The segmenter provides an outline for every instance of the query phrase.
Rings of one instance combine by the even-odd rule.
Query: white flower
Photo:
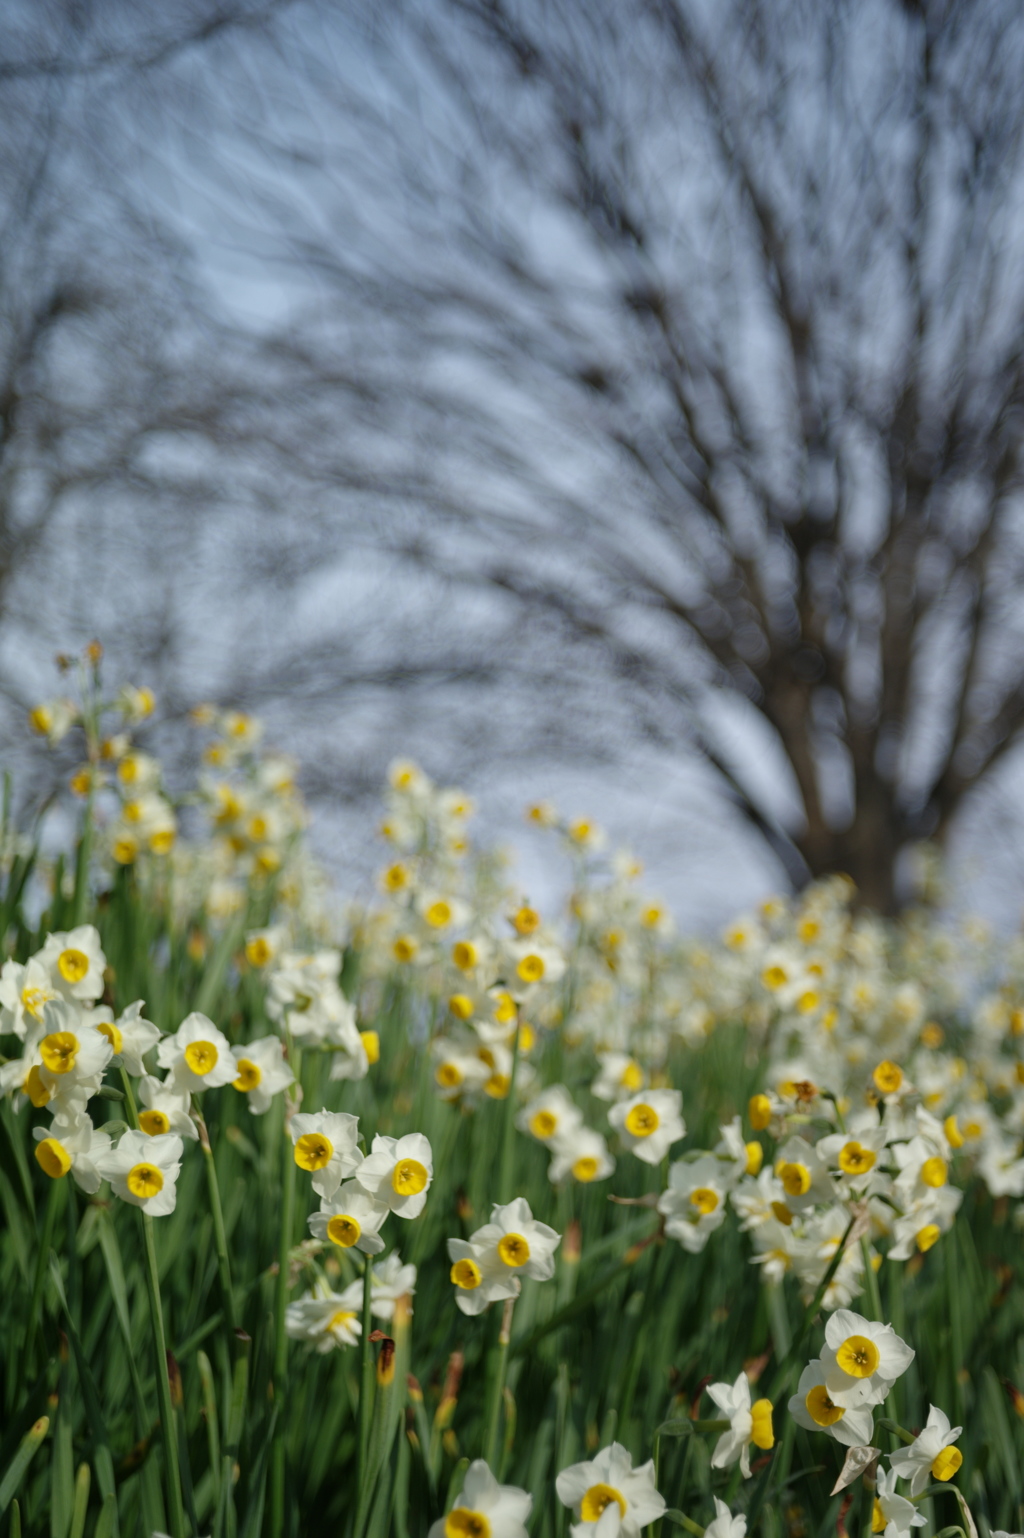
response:
[[[788,1410],[796,1422],[805,1429],[823,1431],[845,1446],[864,1445],[870,1442],[873,1430],[873,1418],[871,1405],[842,1406],[833,1400],[827,1388],[825,1369],[820,1361],[814,1360],[805,1367],[801,1375],[796,1393],[788,1402]]]
[[[669,1188],[659,1198],[657,1210],[667,1217],[665,1231],[669,1236],[678,1240],[688,1252],[695,1253],[702,1251],[711,1232],[722,1224],[726,1212],[727,1177],[721,1161],[711,1154],[706,1154],[694,1161],[676,1161],[669,1170]]]
[[[614,1171],[615,1161],[609,1152],[605,1138],[595,1130],[578,1125],[569,1131],[558,1133],[549,1146],[553,1155],[548,1171],[548,1178],[556,1184],[570,1174],[579,1183],[589,1183],[607,1178]]]
[[[44,1172],[53,1179],[61,1178],[70,1170],[78,1186],[88,1194],[95,1194],[103,1179],[97,1161],[110,1150],[111,1140],[108,1133],[97,1131],[87,1114],[73,1114],[55,1116],[49,1128],[35,1127],[32,1134],[36,1140],[35,1159]]]
[[[318,1112],[293,1115],[290,1126],[296,1164],[311,1173],[313,1189],[324,1199],[333,1196],[343,1179],[355,1173],[363,1157],[357,1145],[358,1133],[358,1118],[348,1113]]]
[[[238,1075],[236,1057],[227,1039],[205,1015],[195,1011],[186,1017],[175,1034],[162,1039],[157,1049],[157,1061],[161,1067],[171,1070],[177,1083],[191,1094],[231,1083]]]
[[[709,1385],[707,1392],[716,1405],[730,1422],[730,1429],[720,1437],[711,1460],[712,1467],[725,1468],[739,1460],[743,1478],[750,1478],[750,1459],[749,1448],[752,1443],[765,1451],[774,1445],[771,1401],[765,1398],[759,1399],[752,1407],[749,1381],[742,1371],[733,1384],[721,1383]]]
[[[379,1254],[384,1248],[384,1242],[379,1235],[379,1230],[389,1213],[389,1207],[378,1200],[355,1180],[349,1180],[340,1185],[332,1198],[322,1202],[320,1210],[310,1216],[309,1225],[314,1235],[322,1240],[328,1240],[344,1249],[354,1247],[366,1254]]]
[[[462,1489],[447,1517],[439,1519],[429,1529],[428,1538],[491,1538],[526,1538],[527,1530],[525,1524],[531,1513],[533,1497],[519,1487],[500,1485],[484,1460],[475,1460],[466,1471]]]
[[[414,1296],[417,1277],[417,1268],[413,1263],[403,1264],[397,1251],[393,1251],[381,1262],[373,1266],[372,1277],[372,1312],[376,1317],[386,1320],[393,1319],[397,1298]]]
[[[137,1088],[139,1101],[145,1108],[138,1117],[141,1130],[152,1137],[171,1132],[198,1141],[198,1127],[189,1112],[191,1097],[171,1075],[163,1082],[154,1076],[144,1075],[138,1082]]]
[[[237,1076],[233,1081],[233,1088],[246,1095],[250,1111],[255,1115],[265,1114],[270,1108],[274,1096],[294,1082],[294,1075],[284,1056],[283,1044],[278,1036],[272,1035],[248,1043],[236,1049]]]
[[[0,970],[0,1034],[13,1034],[22,1040],[42,1024],[44,1004],[57,997],[48,970],[36,956],[21,964],[9,959]]]
[[[834,1202],[836,1194],[826,1166],[811,1143],[798,1136],[788,1138],[776,1155],[774,1169],[783,1186],[785,1203],[794,1212],[800,1212],[817,1204]]]
[[[52,986],[62,997],[86,1004],[95,1002],[103,993],[106,960],[101,947],[98,931],[91,925],[81,925],[70,931],[49,934],[36,959],[48,971]]]
[[[925,1525],[927,1518],[911,1501],[895,1493],[896,1472],[879,1470],[876,1476],[876,1492],[873,1511],[872,1532],[883,1532],[883,1538],[899,1538],[910,1533],[912,1528]]]
[[[718,1497],[713,1497],[717,1516],[705,1528],[705,1538],[745,1538],[747,1523],[746,1516],[742,1514],[732,1516],[729,1506]]]
[[[433,1176],[432,1153],[429,1141],[422,1133],[412,1133],[397,1139],[379,1135],[375,1136],[370,1153],[355,1171],[356,1180],[380,1202],[403,1218],[415,1218],[422,1212]]]
[[[682,1094],[676,1089],[651,1089],[640,1093],[612,1107],[609,1113],[609,1123],[619,1131],[623,1141],[642,1161],[653,1165],[659,1163],[671,1146],[685,1135],[685,1124],[681,1115]]]
[[[573,1101],[569,1091],[560,1083],[547,1088],[529,1102],[516,1116],[515,1123],[518,1129],[528,1133],[541,1142],[549,1145],[557,1138],[566,1136],[582,1125],[582,1113]]]
[[[830,1397],[848,1409],[857,1405],[882,1403],[896,1379],[908,1368],[916,1353],[893,1332],[892,1326],[870,1321],[848,1309],[839,1309],[829,1319],[825,1328],[826,1347],[821,1355]]]
[[[490,1223],[475,1231],[468,1241],[448,1239],[448,1251],[452,1264],[450,1276],[456,1288],[456,1302],[461,1311],[470,1315],[480,1314],[493,1300],[517,1297],[523,1276],[546,1281],[554,1274],[554,1252],[562,1237],[548,1226],[534,1220],[529,1205],[522,1197],[504,1206],[494,1205]]]
[[[594,1459],[578,1463],[560,1472],[556,1480],[556,1491],[563,1504],[574,1508],[576,1517],[585,1524],[584,1531],[592,1531],[610,1505],[617,1506],[621,1522],[621,1532],[629,1538],[663,1514],[666,1503],[655,1487],[653,1460],[634,1470],[627,1450],[617,1442],[600,1451]]]
[[[324,1353],[338,1347],[357,1344],[361,1334],[362,1280],[356,1280],[341,1294],[334,1293],[324,1280],[319,1280],[311,1291],[302,1298],[287,1305],[285,1321],[286,1334],[290,1338],[314,1343],[318,1352]]]
[[[591,1093],[597,1098],[607,1102],[623,1099],[635,1094],[644,1087],[645,1076],[641,1067],[629,1054],[617,1052],[598,1053],[600,1072],[591,1085]]]
[[[892,1468],[900,1478],[911,1480],[910,1497],[918,1497],[931,1480],[949,1481],[962,1464],[962,1454],[952,1445],[962,1433],[962,1427],[951,1428],[949,1419],[941,1409],[930,1405],[926,1426],[912,1443],[890,1454],[889,1459]]]
[[[139,1131],[129,1130],[122,1135],[117,1147],[96,1160],[97,1167],[121,1199],[140,1207],[153,1216],[169,1215],[174,1209],[176,1198],[176,1184],[183,1147],[180,1137],[170,1134],[151,1136]]]
[[[34,1057],[39,1066],[39,1076],[51,1098],[59,1101],[78,1100],[82,1103],[98,1089],[101,1077],[112,1056],[110,1041],[93,1025],[86,1023],[82,1010],[74,1004],[56,998],[44,1006],[44,1034],[35,1036]]]
[[[160,1039],[161,1033],[158,1027],[143,1018],[144,1001],[138,1000],[128,1006],[116,1020],[97,1020],[96,1027],[110,1042],[115,1060],[120,1060],[127,1072],[134,1077],[138,1078],[145,1074],[144,1056]]]

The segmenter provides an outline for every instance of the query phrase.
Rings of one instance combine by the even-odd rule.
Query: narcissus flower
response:
[[[873,1534],[882,1534],[884,1538],[906,1538],[913,1528],[925,1525],[927,1518],[911,1501],[895,1493],[896,1472],[879,1470],[876,1476],[876,1492],[874,1501],[871,1528]]]
[[[122,1200],[142,1208],[152,1216],[168,1215],[175,1209],[176,1187],[183,1147],[180,1137],[173,1134],[149,1136],[139,1131],[129,1130],[123,1134],[116,1148],[96,1160],[97,1168]]]
[[[86,1023],[82,1009],[61,999],[56,999],[44,1005],[44,1025],[34,1036],[34,1058],[39,1068],[39,1079],[53,1102],[79,1102],[82,1110],[86,1100],[98,1090],[100,1078],[112,1055],[111,1043],[94,1025]]]
[[[733,1516],[728,1505],[716,1496],[714,1500],[716,1516],[705,1528],[705,1538],[745,1538],[747,1523],[746,1515],[740,1514]]]
[[[59,1179],[69,1172],[82,1190],[89,1194],[97,1192],[103,1178],[97,1161],[109,1152],[112,1143],[109,1135],[96,1129],[87,1114],[72,1114],[55,1117],[49,1128],[35,1127],[32,1135],[36,1139],[35,1158],[40,1167],[50,1178]]]
[[[655,1487],[653,1460],[634,1470],[627,1450],[617,1442],[600,1451],[594,1459],[578,1463],[560,1472],[556,1480],[556,1491],[563,1504],[572,1507],[585,1532],[593,1532],[609,1507],[617,1507],[620,1520],[619,1532],[630,1538],[665,1512],[666,1503]]]
[[[8,959],[0,970],[0,1035],[13,1034],[24,1041],[27,1035],[42,1024],[44,1004],[57,997],[47,968],[42,965],[38,957],[32,957],[24,965]]]
[[[714,1155],[706,1154],[695,1160],[674,1162],[669,1171],[669,1187],[658,1200],[658,1211],[666,1216],[665,1232],[671,1237],[679,1241],[688,1252],[695,1253],[702,1251],[710,1234],[721,1225],[725,1216],[727,1191],[725,1163]]]
[[[328,1240],[343,1249],[356,1248],[366,1254],[378,1254],[385,1248],[378,1232],[390,1210],[386,1204],[379,1201],[355,1180],[349,1180],[340,1185],[332,1198],[321,1203],[320,1211],[310,1216],[309,1225],[313,1234],[322,1240]]]
[[[873,1430],[873,1417],[871,1404],[848,1406],[840,1405],[832,1398],[827,1385],[825,1368],[819,1360],[808,1363],[801,1374],[796,1393],[788,1402],[788,1410],[796,1422],[805,1429],[823,1431],[845,1446],[864,1445],[870,1442]]]
[[[362,1280],[355,1281],[340,1294],[334,1293],[322,1279],[302,1298],[286,1306],[285,1326],[287,1337],[313,1343],[318,1352],[325,1353],[336,1348],[357,1344],[361,1334]]]
[[[381,1204],[403,1218],[415,1218],[422,1212],[433,1176],[432,1153],[429,1141],[422,1133],[411,1133],[399,1139],[378,1135],[374,1138],[370,1153],[355,1170],[356,1181]]]
[[[393,1251],[372,1268],[372,1297],[371,1306],[374,1316],[386,1320],[393,1319],[397,1299],[403,1296],[410,1297],[416,1293],[417,1267],[411,1263],[403,1264],[398,1251]]]
[[[554,1183],[558,1183],[570,1175],[577,1183],[587,1184],[607,1178],[614,1171],[615,1161],[609,1152],[605,1138],[593,1129],[578,1126],[569,1131],[564,1131],[555,1136],[549,1145],[552,1155],[547,1177]]]
[[[115,1062],[120,1062],[129,1074],[138,1078],[146,1073],[143,1057],[160,1039],[161,1033],[158,1027],[141,1017],[145,1006],[144,1001],[138,1000],[129,1005],[116,1020],[96,1019],[96,1027],[110,1042]]]
[[[466,1470],[461,1491],[455,1498],[455,1503],[449,1513],[435,1521],[426,1538],[526,1538],[526,1522],[534,1505],[534,1498],[515,1484],[499,1484],[481,1457]]]
[[[294,1082],[294,1075],[283,1054],[283,1045],[279,1036],[268,1036],[236,1048],[237,1077],[232,1081],[234,1089],[246,1095],[250,1111],[255,1115],[265,1114],[270,1108],[274,1096]]]
[[[100,943],[98,931],[91,925],[81,925],[70,931],[49,934],[44,945],[37,955],[37,960],[48,971],[53,988],[63,997],[81,1004],[93,1003],[102,995],[104,984],[103,978],[106,962]]]
[[[515,1122],[518,1129],[528,1133],[539,1141],[549,1145],[557,1138],[566,1136],[582,1125],[583,1118],[582,1113],[573,1101],[569,1092],[562,1084],[553,1084],[534,1097],[517,1115]]]
[[[830,1397],[838,1404],[848,1408],[864,1404],[880,1404],[887,1396],[892,1385],[914,1358],[915,1352],[894,1333],[892,1326],[870,1321],[847,1309],[838,1309],[828,1320],[825,1327],[826,1346],[821,1355]]]
[[[428,1538],[527,1538],[526,1524],[532,1509],[532,1496],[518,1487],[500,1485],[484,1460],[475,1460],[466,1471],[462,1488],[447,1516],[436,1521],[429,1529]]]
[[[774,1444],[771,1401],[763,1397],[752,1405],[749,1380],[742,1371],[731,1386],[725,1382],[710,1385],[707,1391],[712,1400],[730,1422],[730,1429],[718,1439],[711,1461],[712,1467],[725,1468],[739,1461],[743,1478],[750,1478],[750,1445],[766,1450],[771,1449]]]
[[[646,1076],[638,1063],[627,1053],[610,1052],[597,1054],[601,1070],[591,1085],[591,1092],[595,1097],[608,1102],[624,1099],[636,1094],[643,1088]]]
[[[293,1115],[290,1127],[296,1164],[311,1174],[313,1188],[323,1199],[332,1197],[345,1177],[352,1176],[364,1159],[357,1145],[359,1118],[347,1113],[318,1112]]]
[[[910,1497],[918,1497],[932,1479],[943,1482],[951,1480],[962,1464],[962,1454],[953,1444],[961,1434],[962,1427],[951,1428],[948,1417],[941,1409],[930,1405],[926,1426],[912,1443],[889,1454],[889,1460],[893,1470],[901,1478],[911,1480]]]
[[[161,1067],[171,1070],[178,1085],[192,1094],[231,1083],[238,1075],[237,1061],[231,1045],[210,1019],[198,1012],[192,1012],[182,1023],[175,1034],[161,1040],[157,1049],[157,1061]]]
[[[685,1135],[685,1124],[681,1115],[682,1097],[680,1091],[673,1089],[651,1089],[637,1094],[613,1106],[609,1113],[609,1123],[618,1130],[625,1145],[642,1161],[653,1165],[659,1163],[671,1146]]]
[[[191,1097],[170,1075],[166,1081],[145,1074],[137,1083],[138,1100],[143,1107],[138,1117],[141,1130],[150,1136],[173,1133],[198,1141],[198,1126],[189,1113]]]
[[[448,1253],[452,1262],[450,1277],[456,1289],[456,1304],[467,1315],[479,1315],[492,1301],[519,1296],[522,1276],[545,1281],[554,1275],[554,1253],[562,1237],[548,1226],[534,1220],[529,1205],[522,1197],[504,1206],[494,1205],[490,1222],[474,1232],[468,1241],[448,1239]]]

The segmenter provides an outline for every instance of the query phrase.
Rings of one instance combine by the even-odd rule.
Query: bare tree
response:
[[[260,148],[281,171],[272,196],[289,262],[316,291],[302,342],[313,393],[336,430],[301,456],[310,486],[345,491],[386,547],[444,582],[455,606],[481,587],[505,601],[490,652],[479,624],[468,625],[473,655],[536,677],[535,714],[552,721],[571,697],[598,742],[625,713],[659,742],[699,745],[796,880],[834,868],[849,870],[869,902],[892,908],[900,850],[923,835],[943,836],[967,795],[995,775],[1024,725],[1020,470],[1024,297],[1020,260],[1024,23],[1011,0],[873,0],[873,4],[591,0],[414,0],[371,15],[353,53],[332,9],[304,11],[287,72],[303,86],[305,126],[281,113],[260,119]],[[787,832],[765,802],[756,774],[766,726],[791,766],[803,805],[802,825]]]

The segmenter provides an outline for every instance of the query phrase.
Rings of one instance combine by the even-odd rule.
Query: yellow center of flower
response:
[[[588,1183],[596,1179],[599,1169],[599,1162],[594,1156],[582,1156],[573,1163],[572,1168],[573,1177],[579,1182]]]
[[[248,1058],[240,1058],[237,1062],[239,1072],[237,1077],[233,1082],[233,1087],[240,1092],[245,1092],[255,1089],[260,1083],[262,1079],[262,1071],[258,1065]]]
[[[36,1020],[41,1021],[44,1004],[55,996],[50,991],[40,987],[29,987],[22,989],[21,1000],[24,1010]]]
[[[393,943],[393,953],[398,962],[409,963],[414,959],[417,951],[417,944],[414,938],[407,936],[399,936]]]
[[[716,1210],[719,1204],[719,1197],[712,1188],[696,1188],[690,1195],[690,1202],[698,1210],[701,1215],[707,1215]]]
[[[327,1236],[335,1244],[343,1248],[348,1248],[354,1246],[360,1238],[362,1230],[358,1221],[350,1215],[345,1214],[331,1216],[327,1226]]]
[[[859,1335],[852,1335],[842,1342],[836,1353],[837,1365],[847,1374],[859,1379],[870,1377],[877,1369],[880,1359],[880,1353],[875,1343],[866,1337]]]
[[[248,940],[245,946],[245,956],[250,965],[257,968],[263,968],[271,961],[273,952],[270,944],[264,936],[254,936]]]
[[[509,1076],[498,1072],[493,1072],[483,1084],[484,1092],[490,1097],[496,1099],[503,1099],[507,1097],[511,1086],[511,1080]]]
[[[40,1054],[44,1065],[52,1074],[66,1074],[74,1068],[78,1047],[77,1037],[71,1032],[63,1031],[50,1034],[44,1038],[40,1045]]]
[[[170,1120],[166,1113],[157,1109],[149,1109],[139,1114],[139,1124],[142,1131],[151,1136],[166,1134],[170,1129]]]
[[[920,1253],[926,1253],[937,1241],[941,1235],[940,1227],[934,1223],[926,1225],[918,1231],[915,1237],[916,1245]]]
[[[506,991],[502,990],[496,997],[493,1015],[496,1022],[500,1024],[507,1024],[515,1018],[517,1011],[516,1003],[510,994]]]
[[[783,1202],[773,1201],[771,1204],[771,1209],[774,1216],[778,1222],[787,1227],[792,1225],[794,1219],[794,1215],[790,1208]]]
[[[963,1459],[960,1450],[953,1446],[942,1449],[931,1465],[931,1474],[936,1480],[945,1482],[951,1479],[961,1467]]]
[[[456,1261],[452,1266],[450,1272],[450,1280],[459,1288],[465,1290],[472,1290],[480,1285],[482,1278],[481,1270],[475,1261],[468,1257]]]
[[[747,1159],[746,1164],[746,1173],[751,1176],[756,1176],[762,1167],[764,1152],[763,1147],[757,1140],[748,1142],[745,1146]]]
[[[40,1141],[35,1147],[35,1159],[46,1175],[54,1179],[59,1179],[66,1175],[71,1168],[72,1160],[64,1146],[55,1138],[47,1138]]]
[[[580,1509],[581,1520],[593,1522],[597,1521],[608,1507],[614,1503],[618,1505],[621,1516],[626,1514],[626,1501],[622,1494],[615,1488],[603,1483],[599,1483],[590,1487],[583,1496]]]
[[[774,1437],[772,1421],[772,1404],[769,1399],[763,1398],[756,1401],[751,1408],[751,1417],[752,1421],[751,1440],[754,1445],[763,1450],[770,1450],[774,1444]]]
[[[849,1141],[840,1151],[838,1155],[838,1167],[847,1174],[858,1175],[869,1172],[876,1162],[876,1155],[873,1151],[866,1149],[857,1141]]]
[[[943,1127],[946,1137],[952,1148],[957,1149],[963,1146],[965,1139],[959,1128],[957,1117],[953,1114],[948,1116],[943,1123]]]
[[[525,1237],[517,1233],[510,1233],[503,1236],[498,1245],[498,1254],[503,1263],[509,1267],[519,1267],[526,1264],[530,1257],[530,1246]]]
[[[392,1174],[392,1185],[395,1192],[402,1196],[417,1195],[424,1190],[428,1181],[428,1171],[422,1163],[412,1158],[404,1158],[397,1163]]]
[[[377,1063],[380,1057],[380,1040],[378,1032],[374,1030],[362,1030],[359,1034],[370,1065]]]
[[[43,1082],[38,1065],[33,1065],[28,1074],[23,1084],[23,1090],[35,1107],[40,1108],[49,1102],[51,1098],[50,1088]]]
[[[389,891],[394,892],[402,890],[408,885],[409,877],[405,866],[400,863],[395,863],[386,870],[383,880],[385,888]]]
[[[301,1168],[313,1172],[324,1168],[329,1164],[334,1151],[332,1142],[321,1133],[308,1133],[301,1136],[296,1142],[294,1156],[296,1164]]]
[[[198,1076],[204,1076],[214,1069],[218,1060],[218,1052],[216,1046],[208,1041],[200,1040],[189,1043],[184,1050],[184,1058],[190,1070]]]
[[[798,1162],[782,1162],[777,1169],[777,1173],[788,1196],[797,1197],[806,1194],[811,1185],[811,1175],[807,1166]]]
[[[357,1317],[356,1311],[351,1311],[339,1310],[333,1314],[328,1325],[328,1330],[343,1330],[350,1325]]]
[[[66,982],[73,984],[80,982],[86,975],[89,969],[89,960],[86,954],[76,948],[68,948],[61,952],[57,962],[58,969]]]
[[[126,1184],[133,1195],[144,1200],[155,1196],[163,1189],[164,1183],[163,1173],[153,1165],[148,1163],[141,1163],[132,1167],[126,1175]]]
[[[752,1129],[756,1131],[764,1130],[769,1125],[771,1118],[771,1103],[768,1096],[762,1093],[751,1097],[748,1103],[748,1114]]]
[[[811,1389],[805,1397],[805,1406],[813,1421],[820,1426],[831,1426],[843,1417],[845,1410],[832,1401],[824,1385],[820,1385]]]
[[[945,1185],[947,1180],[948,1170],[945,1160],[937,1155],[925,1161],[921,1167],[920,1176],[923,1183],[931,1188],[939,1188]]]
[[[424,915],[427,923],[433,928],[441,929],[450,924],[452,919],[452,913],[450,905],[445,900],[437,900],[428,907]]]
[[[889,1094],[896,1093],[900,1088],[903,1082],[903,1074],[901,1069],[894,1063],[889,1060],[883,1060],[874,1070],[872,1076],[875,1086],[881,1094]]]
[[[452,957],[454,964],[461,970],[467,972],[477,965],[478,955],[476,948],[470,941],[459,941],[453,946]]]
[[[435,1079],[438,1085],[443,1088],[455,1088],[463,1082],[463,1074],[456,1064],[451,1062],[446,1062],[439,1064],[435,1074]]]
[[[457,1018],[463,1021],[469,1020],[473,1013],[474,1007],[472,998],[465,994],[454,994],[449,999],[449,1009]]]
[[[619,1083],[622,1087],[632,1092],[638,1091],[643,1086],[643,1073],[639,1065],[631,1059],[625,1066],[621,1074]]]
[[[558,1123],[558,1119],[551,1111],[542,1109],[537,1111],[529,1120],[529,1129],[536,1138],[543,1140],[550,1138],[556,1130]]]
[[[522,906],[514,915],[512,921],[514,927],[519,935],[526,936],[534,933],[540,925],[540,915],[534,910],[528,906]]]
[[[455,1507],[445,1519],[444,1528],[445,1538],[490,1538],[491,1526],[487,1517],[482,1513],[462,1507]]]
[[[876,1497],[873,1502],[871,1526],[872,1533],[883,1533],[887,1525],[887,1519],[883,1511],[879,1500]]]
[[[661,1123],[656,1109],[645,1103],[640,1103],[632,1108],[628,1113],[625,1119],[625,1128],[630,1135],[637,1138],[644,1138],[655,1132]]]
[[[545,975],[545,965],[543,959],[537,955],[532,953],[523,957],[518,964],[517,973],[522,982],[531,983],[540,981]]]
[[[102,1021],[97,1023],[97,1029],[110,1042],[114,1055],[120,1054],[123,1047],[122,1033],[114,1023]]]

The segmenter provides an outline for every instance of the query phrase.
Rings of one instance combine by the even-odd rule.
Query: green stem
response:
[[[517,1008],[515,1030],[508,1092],[503,1103],[503,1115],[500,1166],[498,1188],[498,1200],[501,1205],[512,1201],[514,1196],[515,1149],[514,1142],[515,1092],[521,1035],[519,1013]]]
[[[876,1322],[884,1322],[877,1274],[872,1265],[867,1240],[863,1238],[859,1240],[864,1270],[866,1291],[869,1304],[872,1311],[871,1317]]]
[[[364,1496],[364,1484],[368,1477],[368,1459],[370,1431],[374,1389],[375,1364],[370,1338],[372,1331],[372,1257],[364,1256],[362,1313],[360,1347],[360,1384],[358,1410],[358,1474],[357,1487],[360,1502]]]
[[[43,1286],[50,1252],[57,1211],[64,1194],[62,1178],[51,1181],[51,1188],[48,1194],[41,1238],[33,1281],[28,1324],[25,1360],[29,1376],[36,1370],[35,1355],[41,1319]]]
[[[167,1365],[167,1351],[152,1217],[140,1210],[146,1257],[146,1269],[156,1365],[156,1374],[165,1468],[171,1538],[185,1538],[185,1519],[179,1470],[177,1438]]]
[[[512,1319],[514,1310],[515,1297],[505,1301],[494,1359],[494,1365],[490,1389],[483,1455],[491,1471],[497,1474],[501,1452],[504,1391],[508,1361]]]
[[[200,1142],[204,1157],[212,1216],[224,1315],[233,1344],[237,1324],[223,1211],[216,1168],[206,1124],[194,1098],[193,1112],[197,1122]]]
[[[284,1442],[286,1418],[283,1412],[288,1362],[288,1342],[285,1325],[289,1288],[288,1282],[289,1258],[293,1238],[296,1183],[296,1168],[290,1132],[287,1102],[282,1099],[283,1115],[283,1157],[281,1221],[275,1300],[275,1344],[273,1389],[278,1408],[271,1457],[269,1532],[272,1538],[281,1538],[284,1524],[285,1447]],[[299,1049],[291,1048],[289,1055],[292,1060],[296,1084],[300,1082],[301,1054]]]

